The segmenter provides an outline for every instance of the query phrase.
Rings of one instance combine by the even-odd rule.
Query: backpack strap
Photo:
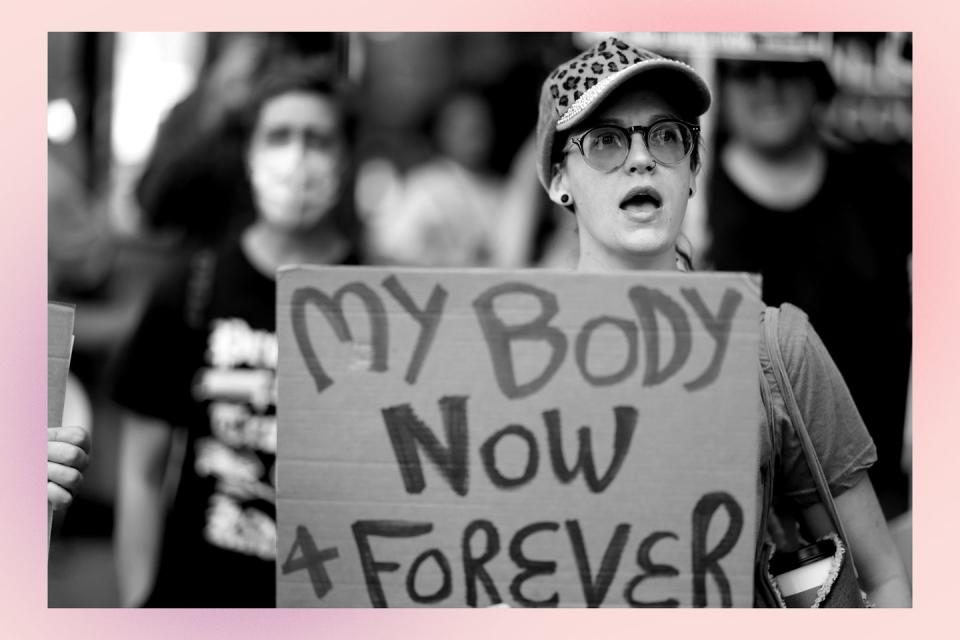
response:
[[[821,501],[827,512],[835,528],[848,550],[851,564],[855,568],[852,551],[825,475],[813,444],[806,427],[787,374],[778,338],[779,308],[767,307],[765,311],[764,337],[769,355],[772,363],[778,390],[784,402],[792,426],[796,433],[801,444],[808,467],[813,478]]]
[[[758,361],[761,403],[766,419],[767,429],[771,445],[770,455],[766,460],[760,459],[759,468],[762,472],[762,497],[755,549],[755,601],[754,606],[781,607],[782,603],[771,584],[767,570],[769,559],[775,548],[775,544],[769,531],[773,509],[773,492],[779,447],[779,441],[773,407],[772,390],[762,366]]]

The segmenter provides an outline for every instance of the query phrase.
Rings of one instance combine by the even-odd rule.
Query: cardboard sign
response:
[[[61,426],[65,401],[67,380],[73,342],[74,306],[66,304],[51,302],[48,307],[48,426],[52,428]],[[52,507],[48,502],[48,544],[52,523]]]
[[[299,267],[280,270],[277,321],[279,345],[278,512],[278,607],[485,606],[502,602],[517,607],[629,606],[648,607],[751,606],[757,492],[759,419],[758,336],[761,307],[757,283],[743,274],[597,274],[539,271],[462,271]]]

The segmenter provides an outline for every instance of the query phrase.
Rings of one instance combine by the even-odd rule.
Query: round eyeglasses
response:
[[[639,132],[649,153],[658,164],[669,166],[679,164],[689,155],[696,143],[701,127],[675,119],[667,119],[658,121],[646,127],[638,125],[625,128],[611,123],[591,128],[581,135],[570,140],[579,150],[588,166],[600,172],[609,172],[622,166],[630,152],[633,133]]]

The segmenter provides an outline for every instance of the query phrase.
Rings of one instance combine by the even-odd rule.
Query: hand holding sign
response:
[[[51,443],[61,437],[59,428],[63,418],[70,358],[73,340],[74,310],[72,305],[50,302],[48,306],[48,364],[47,368],[48,382],[47,389],[48,399],[48,545],[52,528],[52,516],[54,508],[69,502],[71,493],[70,488],[80,481],[68,462],[86,462],[70,449],[73,440],[83,443],[89,442],[71,430],[62,436],[67,439],[66,445]]]
[[[83,479],[82,473],[88,463],[90,448],[90,438],[87,431],[77,426],[66,426],[57,428],[48,428],[48,444],[47,448],[48,458],[47,468],[48,484],[47,490],[48,500],[54,510],[69,506]]]

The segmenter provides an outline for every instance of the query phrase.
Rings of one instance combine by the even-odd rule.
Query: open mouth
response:
[[[630,190],[622,200],[619,205],[622,210],[629,212],[643,212],[647,213],[652,212],[658,209],[662,206],[662,197],[656,189],[649,187],[641,187]]]

